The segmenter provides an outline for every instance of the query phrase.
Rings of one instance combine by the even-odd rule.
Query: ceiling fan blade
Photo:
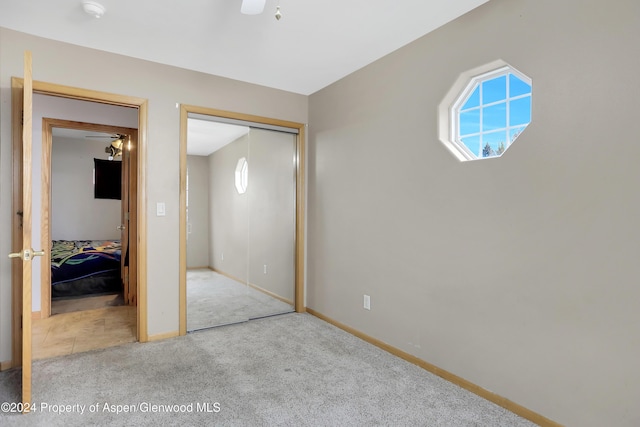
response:
[[[255,15],[259,14],[263,12],[265,6],[266,0],[242,0],[241,12],[242,14]]]
[[[85,138],[109,138],[115,140],[119,139],[123,139],[126,135],[118,134],[112,134],[110,135],[85,135]]]

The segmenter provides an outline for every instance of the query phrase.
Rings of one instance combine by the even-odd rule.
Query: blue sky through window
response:
[[[458,138],[477,158],[498,156],[502,154],[531,121],[531,85],[507,70],[505,73],[488,79],[478,81],[468,95],[462,102],[462,107],[457,110],[458,120]]]

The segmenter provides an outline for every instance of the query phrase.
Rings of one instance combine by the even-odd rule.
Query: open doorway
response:
[[[50,214],[43,217],[41,240],[50,250],[50,256],[42,260],[41,287],[41,319],[51,315],[126,305],[136,307],[136,286],[135,261],[137,253],[136,206],[137,189],[136,164],[137,129],[45,118],[43,122],[42,210]]]
[[[146,205],[144,194],[147,102],[145,99],[69,87],[35,81],[33,85],[34,93],[59,100],[64,99],[94,105],[123,108],[133,111],[134,126],[138,128],[136,151],[139,161],[130,174],[136,177],[138,194],[135,198],[136,217],[129,220],[135,223],[137,229],[135,241],[139,243],[135,259],[129,258],[129,268],[135,271],[129,271],[129,278],[135,277],[134,292],[135,303],[132,307],[133,326],[128,333],[141,342],[148,342],[146,296],[146,223],[145,219]],[[13,296],[13,317],[12,336],[13,342],[12,367],[21,366],[22,354],[22,323],[23,311],[27,309],[22,307],[22,269],[12,268]],[[12,81],[12,111],[14,176],[20,177],[23,162],[22,155],[22,123],[21,119],[23,82],[15,77]],[[22,247],[22,179],[16,179],[13,183],[12,247]],[[41,295],[40,276],[44,267],[40,264],[33,269],[34,279],[32,317],[36,319],[42,316],[40,304],[43,300]],[[40,230],[40,225],[35,220],[48,215],[48,211],[42,210],[42,198],[34,195],[34,230]],[[34,175],[38,178],[41,163],[39,147],[30,159],[26,160],[34,164]],[[41,130],[41,119],[35,118],[33,131]],[[109,321],[103,318],[95,322],[106,324]],[[69,322],[59,328],[63,329],[76,322]],[[34,245],[43,246],[38,238]],[[36,141],[43,138],[34,135]],[[38,339],[34,331],[33,340]],[[67,342],[74,340],[70,337]],[[34,234],[40,237],[39,233]]]
[[[41,247],[47,248],[46,256],[41,259],[40,282],[40,316],[35,316],[33,322],[33,358],[38,359],[64,355],[136,341],[136,284],[135,263],[137,252],[136,202],[137,192],[137,129],[133,128],[42,117],[41,203],[40,234]],[[74,112],[80,105],[83,110],[95,109],[102,120],[136,124],[137,114],[135,110],[86,104],[82,101],[57,100],[44,96],[36,96],[34,107],[35,114],[47,114],[56,109],[58,116],[74,116]]]

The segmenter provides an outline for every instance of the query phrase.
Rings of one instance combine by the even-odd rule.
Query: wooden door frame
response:
[[[306,311],[304,303],[304,280],[305,264],[304,260],[305,198],[305,125],[300,123],[286,121],[264,117],[189,105],[180,105],[180,203],[179,234],[180,238],[179,259],[180,264],[179,275],[179,335],[187,335],[187,305],[186,282],[187,262],[186,187],[187,163],[187,126],[189,113],[200,114],[290,128],[299,130],[296,136],[296,195],[295,254],[294,270],[295,283],[294,310],[300,314]]]
[[[137,134],[137,129],[109,125],[81,122],[69,120],[50,118],[42,118],[42,149],[41,184],[41,208],[42,212],[41,231],[41,246],[51,242],[51,218],[50,214],[51,204],[51,184],[52,168],[51,164],[53,144],[52,128],[59,128],[71,129],[114,134],[132,135]],[[51,258],[48,256],[41,259],[41,302],[40,319],[48,318],[51,314]],[[133,193],[135,198],[135,179],[130,182],[130,190],[134,187]],[[134,219],[136,212],[131,212]],[[126,255],[121,253],[123,260]],[[125,304],[128,300],[126,294]],[[133,210],[137,209],[134,204]],[[135,256],[130,259],[136,260]],[[135,236],[135,229],[133,235]]]
[[[22,370],[22,382],[21,399],[24,405],[30,405],[32,393],[32,326],[31,316],[32,302],[32,290],[33,262],[21,255],[21,281],[22,311],[27,314],[21,317],[22,325],[20,336],[22,340],[21,354]],[[33,159],[33,105],[32,54],[29,50],[24,52],[24,85],[21,98],[23,105],[21,112],[23,125],[20,130],[22,134],[21,154],[23,159]],[[21,216],[23,223],[21,237],[21,244],[24,251],[32,249],[33,226],[32,219],[32,182],[33,166],[31,161],[22,161],[20,175],[23,184],[20,190],[23,202]],[[21,412],[28,413],[31,408],[24,407]],[[12,262],[12,268],[17,263]]]
[[[148,104],[146,99],[43,82],[33,81],[33,93],[120,106],[136,108],[138,112],[138,161],[137,176],[138,186],[137,209],[138,243],[137,276],[137,337],[140,342],[148,342],[147,307],[147,256],[146,191]],[[22,120],[24,80],[13,76],[11,81],[12,93],[12,252],[21,251],[22,245],[21,217],[23,204],[22,193]],[[22,271],[12,263],[12,356],[11,367],[21,366],[22,350],[21,324],[22,314]]]

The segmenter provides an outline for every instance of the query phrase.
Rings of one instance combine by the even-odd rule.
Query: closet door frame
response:
[[[180,105],[180,206],[179,229],[180,240],[179,257],[180,268],[179,297],[179,329],[180,335],[187,335],[187,291],[186,287],[187,265],[187,246],[186,189],[187,167],[187,129],[188,117],[190,113],[206,115],[226,119],[238,120],[271,126],[285,127],[297,130],[295,163],[296,191],[295,209],[296,215],[295,227],[294,298],[294,310],[298,313],[303,313],[307,310],[304,304],[304,276],[305,266],[304,262],[305,198],[305,124],[276,119],[189,105]]]

